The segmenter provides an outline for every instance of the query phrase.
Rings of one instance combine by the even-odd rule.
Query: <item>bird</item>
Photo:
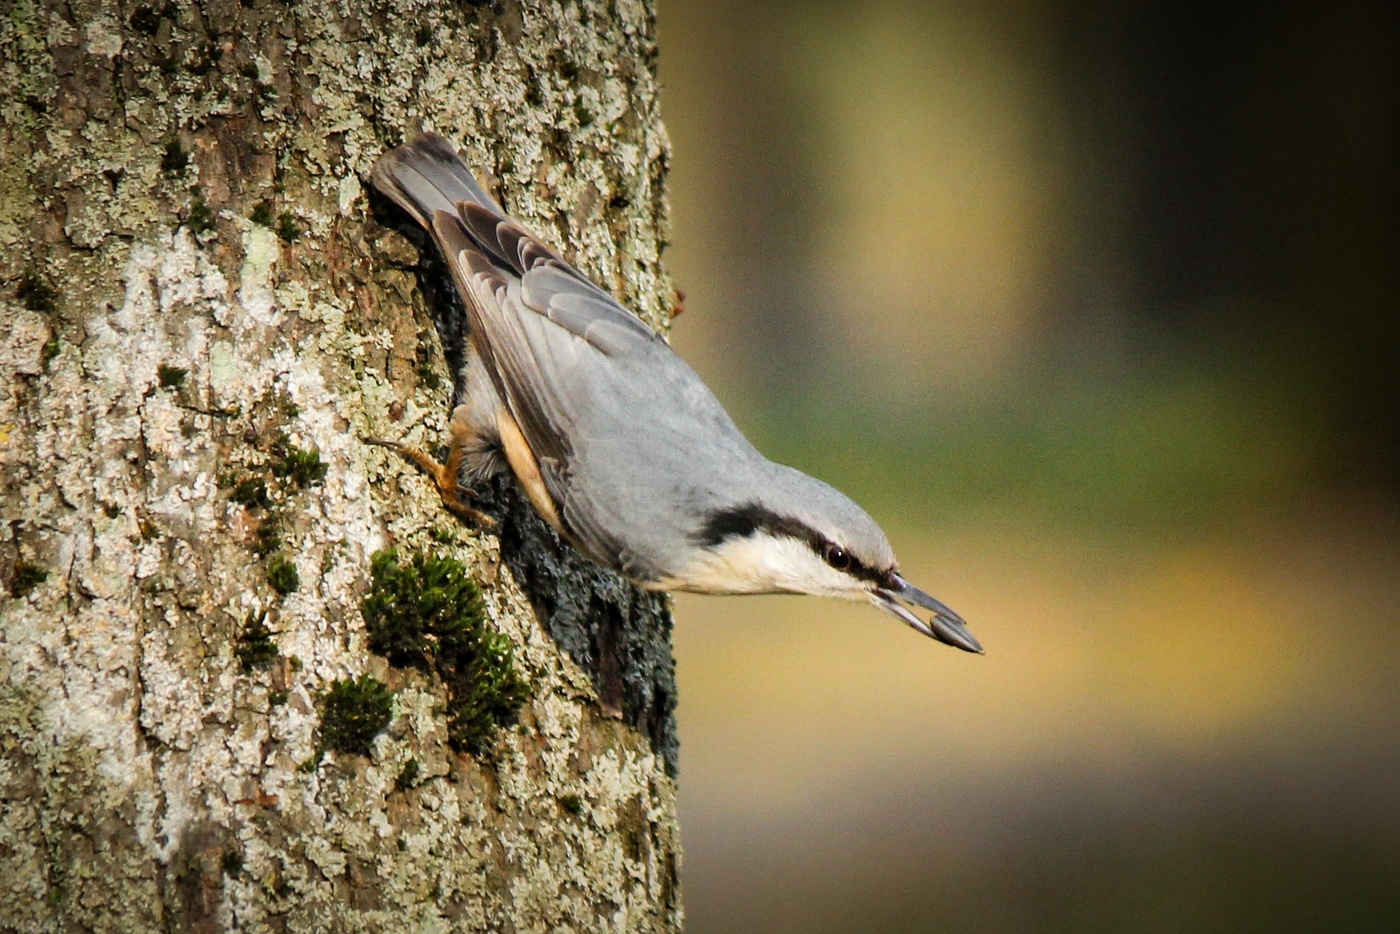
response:
[[[560,536],[588,558],[646,590],[728,594],[797,593],[869,602],[932,639],[969,652],[985,651],[960,615],[904,578],[886,535],[866,511],[836,489],[796,469],[770,461],[749,442],[700,376],[652,329],[494,201],[446,138],[426,132],[378,158],[370,181],[426,230],[442,254],[467,312],[468,335],[459,401],[450,414],[448,453],[443,463],[404,443],[376,440],[414,462],[434,479],[445,507],[470,521],[490,526],[492,520],[468,503],[472,486],[497,473],[511,472],[533,508]],[[928,610],[927,621],[909,608]]]

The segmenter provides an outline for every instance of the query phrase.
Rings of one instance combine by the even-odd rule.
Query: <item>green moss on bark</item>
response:
[[[188,369],[176,367],[161,363],[157,372],[160,388],[178,388],[183,384],[188,373]]]
[[[321,459],[319,451],[313,449],[309,450],[299,448],[288,441],[282,440],[274,445],[273,451],[275,458],[271,470],[277,477],[290,480],[297,486],[303,488],[320,484],[326,476],[328,467]]]
[[[488,630],[481,592],[458,561],[420,553],[403,563],[392,549],[373,556],[371,590],[361,606],[372,650],[387,657],[392,664],[437,674],[448,690],[448,735],[455,748],[482,752],[497,728],[512,723],[529,695],[529,685],[517,670],[508,638]]]
[[[245,626],[239,638],[235,653],[244,672],[249,673],[256,669],[268,668],[280,653],[266,624],[266,612],[255,614],[250,612],[245,622]]]
[[[368,675],[355,679],[335,681],[322,699],[321,748],[350,754],[370,756],[373,740],[388,727],[392,719],[393,694],[384,683]]]
[[[15,564],[11,586],[11,591],[14,597],[23,597],[45,582],[49,576],[49,572],[45,569],[21,560]]]
[[[36,273],[30,272],[21,279],[15,295],[28,310],[46,314],[52,313],[57,308],[57,293],[47,281]]]
[[[287,595],[298,590],[300,585],[299,574],[295,565],[283,555],[275,554],[267,560],[265,570],[269,585],[280,595]]]

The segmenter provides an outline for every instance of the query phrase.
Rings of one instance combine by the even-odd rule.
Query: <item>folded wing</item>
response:
[[[468,310],[472,339],[497,391],[539,463],[540,472],[570,537],[596,560],[609,565],[627,564],[616,540],[589,518],[593,512],[581,505],[571,485],[576,424],[596,414],[598,405],[626,405],[620,400],[595,398],[611,384],[599,376],[628,369],[626,361],[658,352],[671,355],[664,342],[639,319],[556,254],[491,200],[444,139],[427,135],[385,156],[374,168],[374,183],[414,216],[437,239]]]

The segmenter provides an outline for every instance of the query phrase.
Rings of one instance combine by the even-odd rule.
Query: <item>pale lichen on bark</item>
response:
[[[422,128],[447,133],[496,177],[506,204],[657,325],[673,300],[663,268],[665,140],[658,113],[651,6],[630,0],[477,4],[424,2],[16,2],[0,23],[0,520],[0,829],[0,930],[644,930],[679,926],[669,656],[609,642],[650,626],[665,647],[665,605],[549,550],[516,514],[506,541],[449,522],[424,479],[362,437],[387,437],[432,446],[445,421],[450,381],[436,346],[415,247],[381,222],[365,186],[374,158]],[[447,745],[440,683],[369,653],[360,612],[371,554],[387,545],[447,552],[480,573],[492,626],[509,636],[532,697],[488,757],[461,756]],[[368,758],[330,752],[318,763],[318,694],[333,680],[369,672],[395,689],[394,718]],[[269,586],[259,548],[260,511],[230,498],[233,479],[267,474],[281,443],[318,451],[327,473],[317,485],[271,484],[271,510],[301,586],[284,596]],[[244,672],[234,652],[247,618],[264,612],[280,655],[270,669]],[[541,623],[514,568],[557,588]],[[602,641],[585,616],[602,612],[625,626]]]

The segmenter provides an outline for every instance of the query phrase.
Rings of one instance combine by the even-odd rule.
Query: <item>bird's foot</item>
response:
[[[446,464],[441,464],[419,448],[397,442],[371,438],[364,438],[366,443],[394,450],[406,459],[420,468],[432,478],[438,490],[444,506],[458,517],[485,527],[494,527],[497,520],[465,503],[463,498],[464,491],[459,485],[458,481],[462,460],[462,453],[458,441],[454,436]]]

